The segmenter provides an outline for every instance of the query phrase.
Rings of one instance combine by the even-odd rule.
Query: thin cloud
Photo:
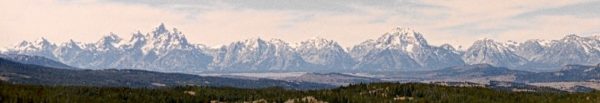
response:
[[[596,18],[600,17],[600,1],[591,1],[589,2],[584,2],[575,4],[552,8],[541,9],[524,13],[515,16],[512,18],[518,19],[531,18],[539,16],[545,16],[549,15],[560,16],[568,15],[586,18]]]
[[[66,41],[70,39],[80,40],[84,42],[97,40],[101,36],[110,32],[114,32],[126,38],[132,33],[137,31],[148,32],[155,26],[161,23],[165,23],[170,27],[176,27],[184,33],[191,42],[212,45],[219,45],[249,38],[260,37],[267,39],[272,38],[278,38],[291,42],[295,42],[317,36],[335,40],[346,47],[357,44],[367,39],[373,39],[397,26],[412,28],[423,33],[430,43],[436,45],[447,43],[468,47],[474,40],[485,37],[505,40],[560,37],[566,33],[584,33],[597,32],[598,22],[598,1],[562,0],[553,1],[539,0],[514,0],[492,1],[469,0],[451,1],[427,0],[290,0],[282,1],[260,0],[46,0],[44,1],[0,1],[0,13],[6,15],[0,16],[0,33],[4,38],[0,38],[0,46],[9,46],[21,40],[31,40],[44,37],[57,42]]]

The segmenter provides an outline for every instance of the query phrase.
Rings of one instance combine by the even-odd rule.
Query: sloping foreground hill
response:
[[[0,58],[8,60],[13,61],[24,64],[28,64],[37,65],[48,67],[57,68],[69,69],[73,69],[76,67],[72,67],[57,61],[40,56],[23,55],[17,54],[0,54]]]
[[[475,87],[457,87],[426,84],[420,84],[410,83],[406,84],[388,83],[360,84],[333,89],[302,91],[277,88],[249,89],[245,89],[221,87],[200,87],[196,86],[178,87],[156,88],[134,88],[100,87],[61,86],[15,85],[0,82],[0,102],[45,102],[50,103],[54,102],[99,103],[116,103],[121,102],[144,103],[189,102],[196,102],[200,103],[217,102],[273,102],[277,103],[292,102],[302,102],[317,103],[321,102],[340,103],[380,103],[403,102],[466,103],[527,103],[531,102],[536,103],[596,103],[600,102],[600,92],[596,91],[588,93],[543,92],[515,92],[499,91],[485,88]]]
[[[600,65],[593,66],[585,65],[564,65],[560,71],[550,72],[546,72],[538,73],[530,75],[523,75],[520,79],[527,82],[572,82],[593,81],[600,81]]]
[[[583,82],[590,81],[595,82],[600,81],[600,65],[595,66],[583,65],[564,65],[560,71],[546,72],[531,72],[511,69],[503,67],[497,67],[487,64],[474,64],[472,65],[468,65],[449,67],[445,69],[436,70],[432,71],[416,72],[413,74],[419,74],[420,77],[426,80],[449,81],[468,81],[472,82],[479,79],[487,81],[491,80],[494,81],[509,81],[525,83],[548,82]]]
[[[219,86],[245,88],[253,88],[280,87],[290,89],[306,89],[329,88],[334,87],[330,85],[304,82],[289,82],[277,80],[263,79],[252,80],[216,77],[207,77],[194,75],[171,73],[164,73],[136,70],[120,70],[116,69],[96,70],[84,70],[62,69],[20,63],[0,58],[0,80],[3,81],[14,84],[27,84],[50,85],[79,86],[112,87],[150,87],[173,86],[195,85],[204,86]]]

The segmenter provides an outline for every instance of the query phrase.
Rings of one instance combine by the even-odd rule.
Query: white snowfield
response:
[[[367,40],[354,46],[344,48],[334,41],[317,37],[297,43],[288,43],[279,39],[264,40],[260,38],[249,39],[232,43],[214,48],[200,44],[192,44],[188,42],[184,34],[177,29],[167,29],[162,23],[153,31],[147,33],[135,32],[130,39],[124,39],[112,33],[93,43],[83,43],[73,40],[58,44],[51,42],[43,38],[32,42],[24,41],[11,48],[2,49],[3,54],[18,54],[42,56],[54,60],[76,67],[94,69],[120,68],[125,69],[138,69],[154,71],[186,73],[213,72],[225,71],[230,72],[331,72],[358,71],[413,71],[441,69],[446,67],[485,63],[497,66],[523,70],[550,70],[566,64],[580,64],[587,65],[600,63],[600,36],[582,37],[575,35],[568,35],[558,40],[529,40],[521,43],[512,41],[504,42],[498,42],[491,39],[483,39],[477,41],[465,51],[458,50],[447,44],[436,46],[430,45],[421,33],[408,28],[396,28],[378,38]]]

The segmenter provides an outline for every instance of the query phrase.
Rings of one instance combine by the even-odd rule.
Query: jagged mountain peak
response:
[[[132,45],[134,45],[130,47],[138,48],[142,49],[144,53],[154,52],[160,54],[164,52],[168,51],[172,49],[196,49],[196,46],[193,45],[189,43],[187,39],[183,33],[174,28],[172,32],[166,29],[165,25],[161,23],[155,30],[150,33],[147,34],[143,37],[141,37],[140,33],[134,33],[134,34],[132,38],[128,44]]]
[[[544,50],[550,46],[550,42],[545,40],[533,39],[520,43],[517,47],[513,47],[515,48],[515,53],[529,60],[530,60],[541,54]]]
[[[146,40],[147,40],[146,36],[144,35],[139,31],[138,31],[134,33],[132,33],[132,35],[128,42],[124,43],[123,43],[122,47],[126,49],[136,49],[141,48],[146,44]]]
[[[573,34],[571,34],[564,37],[564,38],[559,41],[554,41],[552,46],[557,47],[561,47],[565,46],[573,48],[574,50],[576,48],[584,50],[582,51],[586,53],[600,52],[600,41],[593,39],[594,38],[583,37]],[[574,48],[572,47],[576,47]]]
[[[599,57],[600,51],[600,41],[589,37],[583,37],[573,34],[569,34],[559,40],[552,40],[549,46],[545,47],[544,50],[534,57],[530,57],[533,62],[544,63],[547,65],[558,66],[569,64],[594,64],[600,61]]]
[[[303,42],[319,43],[330,43],[335,41],[331,40],[329,40],[318,36],[316,37],[312,37],[309,39],[302,41]]]
[[[430,69],[434,69],[451,65],[459,65],[464,64],[459,54],[454,51],[447,50],[429,45],[422,34],[411,29],[400,28],[384,34],[375,40],[368,40],[351,48],[350,51],[352,58],[359,62],[355,67],[361,69],[390,70],[409,70]]]
[[[69,40],[67,43],[68,44],[74,44],[79,42],[74,41],[76,40],[70,39]]]
[[[38,39],[33,42],[25,41],[23,41],[13,48],[13,49],[18,50],[29,50],[46,49],[50,49],[56,47],[56,45],[45,38],[43,37],[39,39]]]
[[[300,42],[301,45],[312,45],[316,47],[314,48],[324,48],[331,45],[338,45],[338,43],[336,41],[330,40],[324,38],[318,37],[313,37],[311,38]]]
[[[508,43],[504,43],[496,41],[492,39],[487,38],[483,38],[483,39],[478,40],[473,43],[473,44],[469,49],[469,50],[474,49],[483,49],[492,50],[498,52],[507,52],[511,51],[511,48],[509,48],[509,44]]]
[[[560,42],[571,43],[586,44],[588,44],[584,42],[593,41],[597,40],[596,39],[589,37],[584,37],[574,34],[571,34],[567,35],[561,39],[560,40],[556,40],[553,42]]]
[[[112,33],[110,33],[107,35],[102,37],[97,43],[117,43],[122,41],[123,39],[114,33],[110,32]]]
[[[505,45],[511,48],[511,49],[514,48],[518,47],[521,43],[517,42],[518,41],[508,40],[507,42],[503,43]]]
[[[266,42],[266,40],[262,38],[258,37],[252,37],[254,38],[249,38],[242,41],[247,42],[249,43],[252,42]]]
[[[497,50],[502,50],[506,49],[508,50],[513,49],[509,47],[512,47],[520,45],[517,42],[511,41],[510,40],[506,42],[500,42],[492,39],[486,38],[481,38],[483,39],[476,40],[471,47],[472,48],[477,48],[486,47],[495,48]]]
[[[80,49],[82,45],[82,43],[72,40],[74,39],[69,39],[69,41],[61,44],[60,46],[63,47],[69,48],[73,48]]]
[[[230,44],[230,45],[221,47],[217,52],[215,56],[211,65],[212,68],[226,70],[239,70],[243,71],[260,70],[277,70],[300,69],[304,69],[300,67],[307,66],[302,59],[287,43],[282,40],[278,39],[271,39],[267,41],[261,38],[251,38],[242,41],[238,41]]]
[[[403,28],[397,28],[390,32],[386,33],[382,36],[377,39],[376,42],[378,43],[377,47],[382,48],[401,48],[401,49],[410,51],[413,47],[417,46],[418,47],[424,47],[429,46],[429,45],[421,33],[415,31],[411,29]]]
[[[156,29],[151,33],[155,36],[153,37],[157,37],[161,34],[168,33],[169,32],[166,28],[164,24],[165,23],[161,23],[158,27],[154,28]]]
[[[15,46],[15,48],[18,47],[26,47],[32,45],[32,43],[28,41],[24,41],[26,40],[22,41]]]
[[[12,48],[5,50],[1,53],[13,54],[17,54],[34,55],[43,56],[49,58],[54,58],[54,56],[52,53],[53,50],[57,47],[56,45],[45,38],[42,37],[42,38],[35,40],[34,42],[24,41],[21,42]]]
[[[542,43],[549,42],[547,40],[537,39],[529,39],[531,40],[527,40],[524,42],[529,42]]]
[[[413,33],[416,31],[411,28],[407,27],[397,27],[393,29],[394,32],[409,33]]]
[[[341,48],[338,43],[332,40],[324,39],[326,38],[317,37],[313,37],[307,40],[302,41],[297,45],[300,45],[296,48],[313,48],[317,49],[330,48]]]
[[[440,47],[446,50],[452,51],[456,51],[456,50],[452,45],[448,44],[443,44],[441,45],[440,46]]]
[[[498,42],[491,39],[485,38],[484,38],[474,42],[472,46],[468,49],[467,50],[463,56],[463,60],[468,64],[480,64],[484,63],[489,64],[496,66],[501,66],[514,67],[525,64],[527,62],[524,58],[517,55],[514,51],[510,44]]]
[[[267,43],[268,42],[261,38],[251,38],[241,41],[239,41],[235,43],[231,43],[233,44],[244,45],[243,47],[250,48],[260,48],[262,46],[266,45]]]
[[[577,40],[582,38],[582,37],[575,34],[570,34],[568,35],[567,35],[563,38],[561,39],[564,40]]]
[[[277,39],[273,38],[275,39],[270,39],[269,42],[277,45],[284,46],[289,46],[289,43],[286,42],[280,39]]]
[[[314,37],[307,40],[302,41],[296,49],[296,50],[304,60],[310,63],[318,65],[320,68],[324,68],[330,71],[338,71],[351,68],[354,63],[355,63],[352,58],[337,42],[318,37]]]
[[[103,37],[98,41],[97,41],[95,45],[98,50],[104,50],[115,49],[121,46],[120,42],[121,43],[123,39],[114,33],[113,34],[112,32],[107,35]]]
[[[382,50],[386,50],[401,51],[407,53],[413,53],[417,52],[421,50],[430,49],[431,47],[424,38],[421,33],[415,32],[413,29],[397,28],[392,31],[393,32],[388,32],[384,34],[375,40],[371,39],[354,46],[348,50],[351,52],[353,58],[357,59],[360,61],[363,56],[367,55],[371,51],[375,50],[377,51]]]
[[[145,41],[146,39],[144,35],[139,31],[137,31],[137,32],[132,34],[132,36],[129,41],[130,42]]]
[[[482,38],[477,40],[474,42],[488,43],[496,43],[496,41],[492,39],[488,38]]]
[[[34,42],[37,44],[53,44],[51,42],[44,37],[42,37]]]
[[[265,46],[269,46],[271,45],[279,47],[286,47],[286,48],[290,47],[289,43],[286,42],[280,39],[275,39],[275,38],[267,40],[260,38],[250,38],[248,39],[234,43],[232,44],[240,44],[245,46],[243,47],[252,48],[260,48]]]
[[[170,31],[166,28],[165,24],[161,23],[159,26],[154,29],[151,33],[148,34],[147,33],[145,38],[148,39],[168,40],[185,40],[187,43],[187,39],[186,39],[184,34],[176,28],[173,28],[172,31]],[[138,32],[139,33],[134,33],[134,36],[138,34],[142,34]]]

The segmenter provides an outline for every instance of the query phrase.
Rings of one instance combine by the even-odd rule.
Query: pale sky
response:
[[[169,28],[177,28],[184,33],[190,42],[215,46],[246,39],[259,37],[264,39],[277,38],[293,43],[315,37],[321,37],[338,41],[343,47],[349,47],[369,39],[374,39],[396,27],[408,27],[424,34],[430,44],[439,45],[447,43],[457,46],[469,47],[476,39],[490,38],[502,41],[512,40],[519,41],[536,38],[541,39],[556,39],[561,38],[565,35],[574,33],[584,36],[600,33],[600,1],[587,0],[432,0],[258,0],[0,0],[0,47],[10,47],[19,42],[25,40],[32,41],[44,37],[55,43],[60,43],[72,39],[83,42],[95,42],[101,37],[112,32],[128,40],[133,32],[140,31],[144,33],[150,32],[153,28],[163,23]]]

